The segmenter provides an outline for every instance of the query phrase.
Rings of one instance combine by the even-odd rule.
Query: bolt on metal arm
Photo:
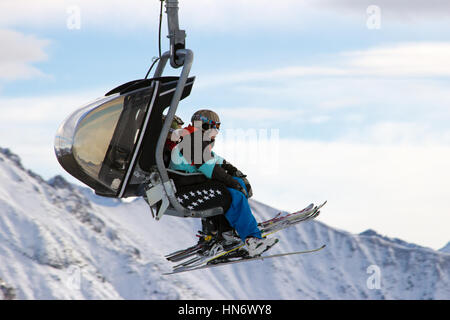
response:
[[[166,10],[168,22],[168,37],[170,40],[170,63],[173,68],[178,68],[184,65],[184,55],[180,55],[176,52],[181,49],[185,49],[185,41],[186,35],[185,30],[180,30],[179,26],[178,11],[178,0],[166,0]]]

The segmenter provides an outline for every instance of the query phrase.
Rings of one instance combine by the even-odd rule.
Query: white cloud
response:
[[[304,111],[300,109],[287,109],[277,108],[275,111],[273,108],[255,107],[244,107],[224,108],[215,108],[215,111],[219,113],[221,118],[225,119],[242,120],[249,121],[249,124],[256,123],[259,121],[267,120],[276,121],[286,121],[293,118],[297,119],[304,116]]]
[[[362,128],[350,128],[336,140],[341,141],[350,141],[354,143],[360,143],[374,145],[409,145],[422,146],[439,144],[440,145],[450,145],[450,129],[437,130],[431,125],[427,123],[413,122],[380,121]]]
[[[328,97],[324,97],[323,100],[318,103],[318,108],[326,110],[333,110],[351,107],[354,107],[362,104],[362,101],[356,97],[352,96],[350,97],[343,97],[339,99],[335,99]]]
[[[323,120],[336,118],[353,124],[362,123],[395,122],[406,121],[428,126],[429,131],[438,136],[442,133],[443,121],[450,121],[450,93],[447,82],[450,75],[450,43],[444,42],[401,43],[342,53],[329,54],[326,63],[319,61],[307,67],[302,66],[282,67],[257,72],[239,71],[227,74],[215,74],[198,77],[197,90],[208,92],[225,86],[227,91],[238,97],[252,97],[249,107],[244,105],[240,108],[222,108],[224,113],[238,119],[240,115],[253,116],[258,119],[292,119],[311,120],[318,116]],[[336,134],[342,134],[340,129]]]
[[[151,16],[154,16],[156,22],[159,1],[150,1],[130,0],[126,2],[114,0],[100,0],[96,1],[78,0],[63,0],[59,1],[51,0],[38,0],[34,1],[22,0],[4,0],[0,2],[0,26],[26,26],[38,28],[53,27],[67,28],[67,21],[71,14],[67,9],[76,6],[80,8],[82,22],[97,25],[105,24],[110,26],[127,27],[122,22],[126,21],[131,25],[135,25],[135,20],[140,23],[144,23],[144,14],[148,20],[152,20]]]
[[[425,1],[421,0],[379,0],[375,1],[371,0],[341,0],[337,1],[333,0],[315,0],[310,3],[316,6],[328,10],[332,9],[339,10],[363,16],[366,14],[366,8],[372,5],[377,5],[381,10],[382,17],[386,16],[387,18],[400,20],[403,22],[413,22],[419,20],[429,20],[439,18],[444,18],[450,16],[450,4],[448,1],[438,0],[429,0]]]
[[[58,95],[38,96],[22,98],[0,98],[0,110],[4,111],[0,120],[3,124],[15,124],[26,125],[47,123],[57,121],[62,121],[69,113],[95,99],[96,97],[101,96],[104,90],[92,90],[92,92],[72,93]]]
[[[82,21],[82,28],[108,28],[114,31],[136,29],[141,27],[156,29],[159,16],[159,1],[129,0],[125,2],[120,0],[63,0],[59,1],[49,0],[2,0],[0,4],[0,26],[12,26],[23,25],[35,27],[55,27],[66,28],[66,21],[68,17],[67,8],[73,6],[79,7]],[[298,27],[304,23],[300,16],[306,17],[308,7],[305,0],[288,0],[281,2],[276,2],[269,0],[243,0],[239,1],[219,0],[188,0],[179,2],[180,12],[180,26],[188,30],[201,30],[205,32],[235,30],[253,30],[257,28],[271,29],[275,27]]]
[[[2,45],[2,50],[0,50],[0,80],[4,80],[8,81],[20,79],[26,79],[44,75],[41,71],[32,65],[32,63],[43,61],[48,58],[44,50],[49,43],[48,40],[39,39],[33,36],[25,35],[19,32],[8,30],[4,30],[0,29],[0,42]]]
[[[365,50],[342,53],[342,57],[349,59],[343,62],[348,65],[349,71],[352,75],[393,76],[397,76],[412,77],[417,76],[421,77],[450,76],[450,43],[446,42],[413,42],[409,43],[402,43]]]
[[[204,88],[223,85],[237,84],[255,81],[278,82],[288,79],[303,77],[313,77],[348,76],[349,72],[343,68],[335,67],[329,67],[317,65],[315,66],[293,66],[271,69],[273,70],[257,71],[242,71],[225,74],[219,74],[198,76],[196,86],[200,88]]]
[[[308,5],[308,1],[304,0],[289,0],[283,1],[259,0],[261,1],[249,0],[232,1],[226,0],[191,0],[183,2],[180,1],[180,8],[182,15],[182,21],[186,21],[186,25],[192,26],[197,29],[202,29],[206,32],[220,30],[218,31],[239,30],[243,32],[257,29],[264,30],[276,28],[290,27],[292,29],[304,28],[304,22],[311,9]]]
[[[313,79],[324,78],[377,77],[436,77],[441,76],[450,77],[450,42],[406,42],[380,46],[367,49],[328,54],[320,60],[331,62],[318,62],[308,66],[296,65],[261,71],[243,71],[226,74],[217,74],[198,77],[197,86],[201,88],[220,85],[245,83],[255,81],[277,83],[296,78],[306,78]]]

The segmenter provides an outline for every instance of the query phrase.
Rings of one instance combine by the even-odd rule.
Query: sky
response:
[[[366,0],[287,0],[283,1],[255,0],[180,0],[180,25],[187,33],[186,46],[195,53],[191,74],[197,77],[191,95],[181,102],[177,113],[187,122],[195,109],[208,108],[219,112],[223,124],[216,145],[217,152],[247,174],[253,188],[255,199],[282,210],[293,211],[309,204],[329,200],[319,219],[330,226],[356,233],[372,228],[381,234],[438,249],[450,241],[450,128],[450,5],[447,1]],[[74,182],[57,163],[53,149],[53,140],[57,128],[70,113],[122,83],[144,77],[153,57],[158,55],[158,35],[159,1],[75,0],[1,0],[0,8],[0,146],[9,148],[20,156],[24,165],[47,179],[59,173]],[[167,27],[164,16],[162,34],[162,50],[168,50]],[[181,70],[167,70],[166,75],[177,75]]]

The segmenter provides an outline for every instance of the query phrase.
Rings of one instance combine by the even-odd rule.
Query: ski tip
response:
[[[324,205],[328,202],[327,201],[326,199],[324,202],[316,207],[317,209],[315,210],[318,210],[322,208],[324,206],[326,206]]]
[[[163,273],[160,275],[165,276],[167,276],[176,274],[181,273],[185,271],[190,271],[188,270],[183,270],[181,271],[175,271]]]

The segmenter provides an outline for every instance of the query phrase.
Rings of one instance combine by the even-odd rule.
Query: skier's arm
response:
[[[224,159],[223,161],[222,168],[229,174],[233,176],[235,176],[235,174],[238,170],[238,169]]]
[[[230,163],[223,159],[223,162],[222,167],[229,175],[241,178],[243,181],[246,187],[247,191],[247,197],[249,198],[253,195],[251,186],[248,180],[246,175],[244,174]]]
[[[234,166],[230,163],[224,159],[223,162],[222,166],[226,171],[229,174],[233,176],[241,178],[245,178],[247,176],[244,174]]]
[[[239,182],[233,178],[230,174],[228,174],[222,166],[218,164],[216,164],[213,169],[212,174],[212,179],[222,182],[228,187],[236,189],[242,192],[247,197],[248,195],[245,189],[241,186]]]

